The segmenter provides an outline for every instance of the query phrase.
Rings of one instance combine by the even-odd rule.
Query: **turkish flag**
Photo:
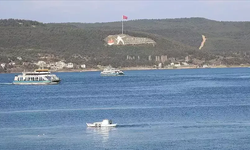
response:
[[[124,15],[123,14],[123,19],[128,19],[128,17]]]

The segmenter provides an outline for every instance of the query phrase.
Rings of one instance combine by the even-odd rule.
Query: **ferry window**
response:
[[[35,77],[35,81],[38,81],[38,77]]]
[[[50,76],[46,76],[47,79],[50,80],[51,80],[51,77]]]

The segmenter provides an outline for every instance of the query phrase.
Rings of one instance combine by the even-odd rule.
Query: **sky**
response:
[[[0,0],[0,19],[10,19],[8,18],[33,20],[45,23],[77,22],[88,23],[122,21],[122,15],[128,16],[128,20],[145,19],[160,19],[181,18],[200,17],[220,21],[250,21],[250,0],[153,0],[101,0],[97,1],[93,0]]]

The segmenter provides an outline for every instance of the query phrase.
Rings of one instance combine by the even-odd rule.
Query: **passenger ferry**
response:
[[[108,66],[108,67],[104,69],[101,73],[102,76],[117,76],[124,75],[123,71],[113,68],[110,66]]]
[[[13,84],[26,85],[44,85],[57,84],[61,81],[60,80],[55,74],[51,74],[48,69],[37,69],[33,72],[24,72],[20,75],[15,75],[14,79]]]

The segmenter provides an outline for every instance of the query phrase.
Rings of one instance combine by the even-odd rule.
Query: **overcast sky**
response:
[[[6,19],[10,18],[34,20],[45,23],[52,22],[82,22],[86,23],[119,21],[122,19],[122,15],[127,15],[128,20],[143,19],[153,19],[176,18],[202,17],[205,18],[220,21],[250,21],[250,0],[201,0],[157,0],[153,1],[149,0],[101,0],[97,1],[87,0],[0,0],[0,19]]]

